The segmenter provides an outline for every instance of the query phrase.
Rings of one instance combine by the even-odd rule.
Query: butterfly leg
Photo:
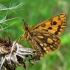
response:
[[[26,65],[24,61],[23,62],[23,58],[22,58],[18,56],[17,55],[18,65],[19,65],[23,66],[26,70]]]
[[[40,56],[36,55],[36,56],[29,55],[31,56],[31,59],[29,59],[29,63],[33,65],[32,61],[36,61],[40,60]]]

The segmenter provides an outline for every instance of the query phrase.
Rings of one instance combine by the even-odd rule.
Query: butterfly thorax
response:
[[[29,26],[26,24],[25,23],[23,27],[25,32],[24,31],[24,36],[27,41],[31,40],[32,34],[30,30],[31,30]]]

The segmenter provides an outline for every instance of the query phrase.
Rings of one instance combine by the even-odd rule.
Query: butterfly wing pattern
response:
[[[52,34],[58,35],[59,36],[61,34],[65,27],[66,19],[66,15],[65,14],[62,14],[55,16],[49,19],[37,24],[33,27],[32,26],[32,31],[36,31],[34,30],[38,31],[36,30],[40,31],[38,30],[44,30]]]
[[[59,47],[60,43],[60,40],[56,35],[48,33],[49,32],[44,32],[43,34],[43,30],[42,32],[36,32],[32,38],[31,42],[33,46],[37,51],[39,54],[39,55],[43,56],[45,52],[46,54],[47,52],[47,54],[55,50]]]
[[[40,23],[39,23],[32,27],[30,27],[26,24],[24,24],[24,28],[25,32],[23,36],[26,40],[32,43],[34,49],[38,52],[41,57],[42,55],[43,57],[44,53],[49,53],[55,50],[60,46],[60,42],[61,42],[59,38],[59,36],[63,31],[65,27],[66,19],[66,15],[64,14],[60,14],[58,15],[53,17]]]

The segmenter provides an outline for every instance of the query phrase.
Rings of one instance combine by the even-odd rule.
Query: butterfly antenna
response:
[[[23,18],[22,20],[24,23],[25,24],[26,24]]]

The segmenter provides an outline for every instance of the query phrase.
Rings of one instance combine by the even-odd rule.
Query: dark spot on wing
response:
[[[53,21],[52,25],[56,25],[58,23],[55,21]]]
[[[51,30],[52,30],[52,27],[47,28]]]
[[[58,22],[51,20],[53,19],[50,19],[51,23],[49,24],[54,25],[58,24],[56,23]]]
[[[42,26],[40,27],[45,27],[47,25],[44,23],[40,25]]]
[[[58,32],[60,32],[61,26],[62,25],[59,25],[57,31],[55,33],[57,36]]]

